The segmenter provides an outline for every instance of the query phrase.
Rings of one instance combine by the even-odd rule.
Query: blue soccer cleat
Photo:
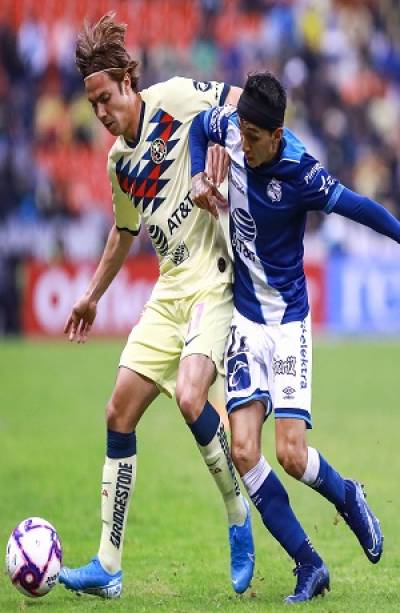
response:
[[[284,602],[287,604],[294,604],[303,602],[311,599],[319,595],[324,596],[326,591],[330,591],[329,573],[327,568],[324,563],[320,566],[316,567],[310,564],[298,564],[293,572],[296,577],[297,575],[297,581],[294,593],[285,598]]]
[[[122,590],[122,570],[114,574],[110,574],[103,569],[97,556],[95,556],[90,563],[85,566],[74,569],[63,567],[59,576],[59,582],[65,585],[66,588],[79,594],[83,593],[111,599],[118,598]]]
[[[383,537],[380,523],[366,502],[362,485],[356,481],[345,479],[346,493],[345,504],[343,509],[338,509],[339,513],[344,519],[359,541],[368,559],[375,564],[380,560],[383,550]]]
[[[243,593],[249,586],[253,576],[255,559],[254,546],[251,524],[250,511],[249,505],[246,499],[242,496],[246,509],[246,520],[242,526],[236,525],[232,525],[229,529],[229,537],[231,553],[231,578],[233,589],[238,593]]]

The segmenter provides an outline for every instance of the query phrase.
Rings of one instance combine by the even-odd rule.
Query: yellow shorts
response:
[[[176,378],[180,360],[190,354],[202,354],[211,358],[220,374],[224,374],[224,351],[232,317],[232,294],[231,285],[221,284],[220,286],[205,289],[187,298],[174,301],[170,300],[153,299],[148,302],[138,323],[132,330],[121,356],[119,365],[130,369],[151,379],[161,391],[172,397],[175,392]]]

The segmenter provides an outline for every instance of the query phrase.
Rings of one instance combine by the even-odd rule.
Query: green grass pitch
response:
[[[14,589],[5,573],[0,573],[0,613],[19,611],[68,612],[95,611],[243,612],[285,611],[282,598],[293,590],[292,562],[265,531],[256,510],[253,517],[257,556],[253,587],[242,597],[235,596],[230,587],[227,533],[223,505],[174,403],[161,396],[150,408],[138,428],[138,472],[136,489],[130,511],[125,547],[123,597],[118,601],[104,601],[89,597],[79,598],[58,586],[45,599],[26,599]],[[65,562],[70,565],[84,564],[97,550],[99,531],[100,482],[104,452],[104,406],[113,386],[116,366],[122,343],[93,341],[82,347],[62,342],[0,342],[0,547],[4,551],[11,529],[23,518],[39,514],[55,524],[62,538]],[[400,527],[399,504],[400,447],[399,370],[400,343],[393,342],[317,342],[314,352],[313,403],[314,429],[308,439],[345,475],[357,478],[366,484],[369,501],[381,519],[385,536],[385,552],[376,568],[368,562],[344,521],[336,522],[333,508],[313,491],[283,475],[274,458],[272,419],[264,429],[264,452],[287,486],[294,509],[330,569],[332,593],[302,606],[301,610],[333,612],[400,612]]]

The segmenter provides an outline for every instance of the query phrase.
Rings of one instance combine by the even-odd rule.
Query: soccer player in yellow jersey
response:
[[[222,495],[227,512],[231,553],[231,577],[234,590],[241,593],[250,585],[254,566],[254,551],[248,504],[240,492],[231,461],[228,443],[220,417],[208,400],[209,387],[222,369],[224,348],[232,314],[231,281],[232,272],[226,244],[218,221],[204,211],[194,206],[190,196],[190,169],[188,137],[191,120],[201,111],[215,105],[236,102],[240,91],[218,82],[201,82],[177,77],[138,92],[137,64],[127,53],[124,42],[125,26],[114,22],[113,15],[106,15],[92,27],[86,26],[78,38],[76,53],[77,65],[84,79],[87,96],[97,117],[116,139],[109,153],[108,172],[112,186],[115,223],[111,230],[100,262],[86,292],[75,304],[65,326],[65,331],[71,341],[84,342],[95,318],[97,303],[120,269],[142,222],[146,225],[159,258],[160,276],[139,323],[133,328],[121,357],[115,387],[107,408],[107,450],[102,481],[102,530],[98,554],[85,566],[75,569],[63,568],[59,580],[69,589],[109,598],[119,597],[122,586],[121,557],[129,504],[135,482],[136,464],[136,427],[143,413],[160,392],[176,397],[179,408],[193,434],[204,460]]]

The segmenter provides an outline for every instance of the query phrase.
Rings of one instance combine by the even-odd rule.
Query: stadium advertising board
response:
[[[400,332],[400,319],[398,315],[400,311],[400,264],[393,261],[352,257],[342,257],[336,256],[329,260],[327,268],[327,326],[329,331],[348,334],[391,334]]]
[[[22,315],[24,332],[29,335],[57,336],[62,334],[64,325],[74,302],[86,289],[96,267],[96,262],[66,263],[51,265],[35,262],[26,264]],[[119,335],[126,335],[140,316],[144,305],[149,297],[158,274],[158,263],[155,257],[148,255],[135,257],[127,262],[99,303],[97,317],[92,330],[93,334],[106,336]]]
[[[49,264],[32,261],[25,266],[25,276],[22,317],[24,334],[30,335],[57,336],[62,334],[64,325],[74,301],[84,292],[98,263],[92,262]],[[132,258],[127,262],[99,303],[98,312],[91,334],[100,336],[127,335],[139,318],[144,305],[148,299],[158,275],[158,266],[157,259],[149,254]],[[308,262],[306,269],[313,314],[313,324],[319,328],[324,326],[325,318],[325,269],[320,263]]]

